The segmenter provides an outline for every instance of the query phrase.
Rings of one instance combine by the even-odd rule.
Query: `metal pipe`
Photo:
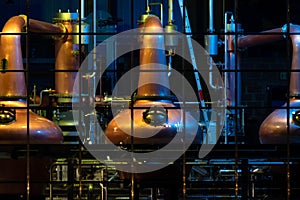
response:
[[[146,0],[146,13],[149,14],[150,12],[149,0]]]
[[[225,112],[225,122],[224,126],[225,136],[225,144],[227,141],[227,135],[232,134],[240,130],[243,131],[243,111],[237,110],[235,106],[240,105],[241,99],[241,88],[240,84],[241,78],[241,73],[239,72],[240,66],[240,52],[236,48],[235,42],[238,38],[236,37],[242,29],[241,29],[240,25],[235,23],[234,17],[231,12],[225,12],[225,36],[224,41],[225,51],[224,58],[225,60],[224,65],[224,70],[225,94],[226,106],[230,106],[229,110],[230,114],[235,116],[234,125],[235,123],[234,129],[230,128],[228,118],[228,112]],[[242,120],[240,123],[240,119]],[[238,126],[242,126],[239,128]]]
[[[225,13],[224,30],[225,35],[224,38],[224,69],[227,70],[229,69],[229,59],[230,61],[228,54],[228,44],[230,40],[229,41],[229,36],[226,34],[228,34],[230,30],[228,24],[228,16],[233,14],[231,12],[227,12]],[[227,73],[229,73],[225,71],[224,74],[225,79],[224,82],[224,86],[226,90],[225,95],[226,107],[227,105],[227,92],[228,84]],[[226,115],[225,118],[226,120]]]
[[[58,34],[62,33],[66,33],[67,31],[64,25],[62,24],[52,24],[45,22],[32,19],[29,19],[29,23],[30,29],[31,32],[40,33]]]
[[[260,34],[254,35],[248,35],[241,37],[238,38],[237,43],[237,48],[243,49],[244,48],[250,47],[263,44],[281,40],[285,38],[283,37],[282,32],[282,28],[277,28],[266,31],[260,32]],[[234,38],[233,40],[230,42],[234,42]]]
[[[169,52],[168,59],[168,77],[172,76],[171,75],[172,65],[172,56]]]
[[[213,0],[209,0],[209,31],[212,32],[214,31],[214,27],[213,25],[214,19],[213,4]]]
[[[236,47],[235,41],[239,39],[239,38],[234,37],[239,33],[235,33],[242,30],[239,24],[237,24],[237,28],[233,17],[233,16],[231,12],[227,12],[226,14],[225,12],[225,42],[224,40],[225,48],[225,53],[224,55],[225,59],[225,63],[224,61],[225,66],[224,69],[227,70],[232,70],[229,72],[224,72],[225,79],[226,97],[227,104],[228,106],[232,106],[239,105],[240,101],[240,92],[241,90],[240,85],[236,85],[236,82],[239,83],[241,78],[241,76],[240,72],[238,72],[240,66],[239,61],[240,61],[239,56],[239,51],[236,51],[235,47]],[[231,15],[230,23],[228,20],[229,20],[228,15]],[[237,45],[239,45],[239,42],[237,42]]]
[[[163,24],[163,5],[164,4],[160,3],[156,2],[158,3],[150,3],[149,5],[153,6],[152,5],[160,6],[160,14],[161,24]]]
[[[227,98],[229,89],[228,86],[227,72],[229,64],[228,60],[228,45],[229,39],[228,35],[227,35],[229,31],[228,26],[228,15],[232,15],[232,13],[231,12],[227,12],[225,13],[224,30],[225,35],[224,38],[224,70],[225,68],[224,77],[224,83],[225,93],[224,91],[225,105],[227,108],[228,104],[228,100]],[[228,122],[227,116],[227,112],[225,112],[224,115],[224,121],[225,119],[224,126],[224,143],[227,144],[228,142],[228,127],[227,120]]]
[[[240,92],[239,85],[236,85],[236,83],[240,83],[240,72],[238,72],[240,66],[239,65],[239,52],[236,51],[235,46],[233,40],[234,42],[235,35],[237,35],[236,31],[239,31],[239,27],[236,28],[236,25],[232,15],[231,20],[231,22],[227,25],[231,28],[228,29],[229,33],[235,33],[233,34],[228,35],[227,48],[227,55],[226,53],[227,59],[227,66],[226,70],[230,70],[230,72],[226,72],[226,82],[227,82],[226,86],[227,86],[226,90],[227,96],[226,94],[227,106],[233,107],[239,104],[240,98]]]
[[[101,194],[101,200],[107,200],[107,189],[102,182],[101,184],[100,182]]]
[[[93,32],[96,33],[97,23],[97,13],[96,2],[98,1],[94,0],[93,1]],[[93,36],[93,48],[95,48],[97,44],[97,36],[95,33]],[[95,59],[94,62],[96,62]]]
[[[173,0],[168,0],[168,24],[173,24],[173,20],[174,22],[173,17]]]
[[[85,17],[85,3],[84,2],[86,1],[82,0],[81,1],[81,19],[84,19]]]
[[[209,82],[210,86],[214,89],[219,89],[218,86],[213,83],[213,73],[212,75],[213,67],[213,60],[212,55],[217,55],[218,41],[217,35],[213,35],[211,34],[215,31],[213,25],[214,19],[213,4],[213,0],[209,0],[209,30],[210,35],[206,35],[205,37],[206,51],[207,49],[209,56],[210,54],[209,61],[209,67],[210,71],[209,76]]]
[[[168,75],[169,77],[171,76],[172,64],[172,56],[174,55],[175,49],[174,49],[178,44],[178,39],[176,36],[172,35],[166,35],[165,38],[165,44],[168,49],[168,54],[167,54],[169,62],[168,63],[169,71]],[[165,27],[165,32],[167,33],[171,33],[175,31],[176,31],[177,28],[175,24],[174,26],[173,11],[173,0],[168,0],[168,23]]]

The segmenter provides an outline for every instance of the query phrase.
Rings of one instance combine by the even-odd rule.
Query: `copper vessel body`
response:
[[[78,58],[74,53],[73,49],[74,45],[72,41],[72,35],[68,34],[67,34],[62,38],[60,38],[55,41],[55,70],[57,70],[55,73],[55,87],[56,93],[60,94],[61,95],[72,95],[73,93],[73,88],[74,82],[76,78],[77,73],[76,70],[78,70],[79,66],[79,62]],[[72,33],[72,25],[75,23],[71,21],[65,21],[61,23],[66,27],[67,33]]]
[[[177,134],[177,130],[172,125],[176,124],[182,120],[182,110],[175,107],[172,103],[165,102],[159,102],[143,100],[144,101],[140,100],[140,102],[135,103],[133,111],[130,109],[126,109],[120,112],[109,124],[106,130],[106,134],[110,141],[118,145],[124,144],[125,145],[135,144],[140,145],[157,145],[159,146],[168,144],[175,136]],[[148,106],[150,108],[156,106],[160,106],[168,109],[168,124],[164,124],[155,126],[148,123],[143,119],[143,114]],[[194,127],[197,122],[190,114],[186,114],[185,118],[185,122],[186,140],[190,140],[194,138],[196,134],[191,131],[195,129]],[[182,145],[182,141],[177,141],[178,145]],[[133,138],[132,139],[130,133],[132,133]],[[133,115],[133,119],[129,116]],[[131,120],[134,122],[131,125]],[[138,109],[139,107],[144,109]],[[201,141],[196,141],[199,143]]]
[[[27,106],[25,102],[15,101],[0,101],[0,105],[5,105],[5,109],[11,108],[16,110],[16,118],[13,122],[6,124],[1,124],[0,129],[0,144],[27,144],[27,138],[29,135],[28,142],[31,144],[59,144],[63,142],[63,137],[61,129],[53,122],[27,109],[26,106]],[[29,130],[29,134],[27,134]]]
[[[260,138],[260,142],[264,144],[277,144],[296,143],[300,143],[300,123],[297,121],[299,120],[297,115],[300,110],[300,101],[299,97],[300,93],[300,72],[294,71],[293,70],[300,70],[300,34],[291,34],[290,37],[292,41],[293,51],[289,90],[290,92],[290,97],[289,102],[285,103],[282,108],[274,110],[263,122],[260,127],[259,134]],[[300,26],[291,24],[290,27],[290,33],[300,33]]]

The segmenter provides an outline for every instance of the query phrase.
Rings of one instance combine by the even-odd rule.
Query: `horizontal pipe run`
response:
[[[261,32],[261,34],[257,35],[248,35],[238,38],[237,45],[237,47],[241,49],[244,48],[250,47],[263,44],[281,40],[284,39],[283,33],[282,32],[282,28],[277,28],[270,30]]]
[[[40,33],[47,33],[52,34],[65,33],[66,31],[65,27],[63,25],[53,24],[52,24],[45,22],[32,19],[29,19],[29,24],[30,30],[31,32]]]

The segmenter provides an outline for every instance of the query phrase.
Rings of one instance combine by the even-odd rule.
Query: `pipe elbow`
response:
[[[24,15],[20,15],[18,16],[14,16],[9,19],[5,24],[2,30],[3,33],[18,33],[22,32],[23,29],[26,25],[26,15],[24,18]]]
[[[53,26],[57,27],[58,31],[56,31],[56,32],[58,35],[55,34],[51,37],[55,40],[62,40],[67,38],[68,36],[68,30],[66,26],[64,24],[60,23],[56,23],[56,24],[52,26],[55,27]],[[62,33],[60,34],[57,33]]]

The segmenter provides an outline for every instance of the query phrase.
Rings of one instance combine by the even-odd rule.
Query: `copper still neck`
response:
[[[165,55],[164,48],[164,31],[159,19],[157,16],[148,16],[145,21],[140,27],[142,31],[141,41],[140,58],[140,71],[138,87],[137,94],[138,97],[142,96],[147,97],[156,96],[163,97],[170,96],[168,75]]]
[[[23,66],[21,46],[20,39],[22,30],[26,25],[26,20],[21,16],[14,16],[7,21],[2,31],[0,47],[0,58],[1,66],[0,64],[1,69],[0,78],[0,97],[6,97],[4,98],[11,97],[26,97],[26,93],[25,78],[24,72],[21,70],[24,70]]]

